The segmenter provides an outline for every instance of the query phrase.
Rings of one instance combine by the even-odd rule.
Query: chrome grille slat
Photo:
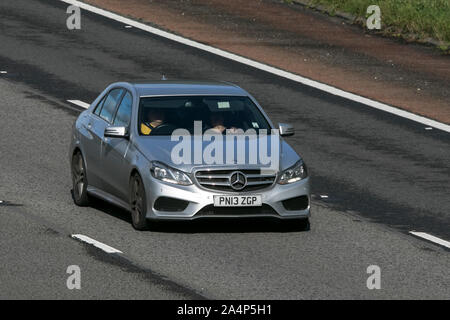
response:
[[[255,174],[246,174],[246,176],[248,179],[253,178],[275,178],[275,175],[271,175]]]
[[[195,178],[199,185],[207,189],[234,192],[243,192],[263,189],[271,186],[276,181],[276,174],[262,174],[257,172],[260,170],[254,169],[212,169],[208,170],[200,170],[195,173]],[[244,174],[247,180],[247,183],[244,189],[238,191],[232,188],[229,180],[232,174],[238,171]]]
[[[249,186],[258,185],[268,184],[272,184],[274,182],[272,181],[250,181],[246,184]]]
[[[227,182],[213,182],[207,181],[205,182],[199,182],[203,185],[210,185],[215,186],[213,185],[224,186],[229,186],[229,183]]]
[[[214,179],[228,179],[230,175],[227,175],[217,174],[215,175],[197,175],[197,178]]]

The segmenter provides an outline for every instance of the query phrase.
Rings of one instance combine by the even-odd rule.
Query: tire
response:
[[[71,168],[72,174],[72,180],[73,188],[72,192],[74,203],[78,206],[89,206],[90,202],[89,196],[87,192],[87,187],[88,185],[86,173],[86,167],[81,152],[77,150],[74,154],[72,158]]]
[[[139,174],[136,173],[131,177],[130,182],[130,201],[132,224],[133,228],[141,231],[148,230],[148,222],[146,216],[147,209],[146,196],[145,188],[142,180]]]

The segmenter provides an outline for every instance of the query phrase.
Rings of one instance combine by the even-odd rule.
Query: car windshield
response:
[[[231,132],[240,129],[244,130],[253,129],[258,133],[260,129],[266,129],[268,134],[270,134],[270,126],[266,119],[249,97],[241,96],[166,96],[164,97],[141,97],[139,111],[139,131],[141,135],[151,135],[155,136],[166,135],[171,135],[174,130],[180,128],[188,130],[190,134],[194,134],[194,121],[201,121],[203,133],[209,129],[225,134],[228,128]]]

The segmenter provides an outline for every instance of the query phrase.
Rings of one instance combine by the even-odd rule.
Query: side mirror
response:
[[[129,136],[128,128],[126,127],[117,127],[111,126],[113,127],[109,127],[105,128],[104,137],[117,138],[128,138]]]
[[[291,124],[279,123],[279,130],[280,136],[290,136],[294,135],[295,131],[294,127]]]

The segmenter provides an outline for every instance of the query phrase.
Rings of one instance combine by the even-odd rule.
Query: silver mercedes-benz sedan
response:
[[[232,84],[217,82],[192,82],[156,81],[143,84],[133,83],[115,83],[106,88],[74,124],[70,149],[70,156],[73,185],[72,193],[75,205],[88,206],[92,197],[100,198],[123,208],[131,212],[133,228],[140,230],[147,229],[152,220],[191,220],[201,218],[249,218],[272,217],[297,222],[302,228],[309,229],[310,203],[310,186],[307,169],[302,159],[283,138],[294,134],[293,126],[281,124],[276,128],[254,98],[244,90]]]

